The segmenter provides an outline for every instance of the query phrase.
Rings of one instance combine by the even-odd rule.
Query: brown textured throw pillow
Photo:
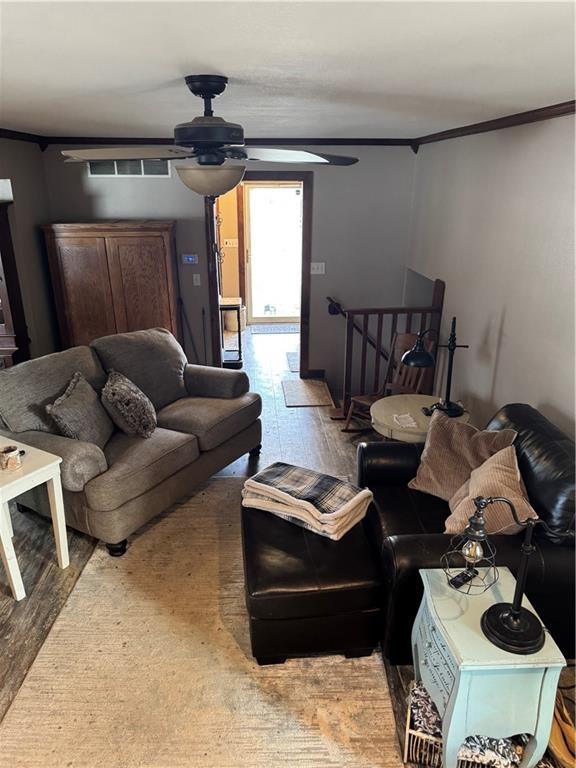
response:
[[[129,435],[137,435],[144,438],[149,438],[155,430],[157,422],[155,409],[148,397],[131,381],[122,374],[111,370],[107,381],[102,391],[102,403],[113,421],[120,430]]]
[[[80,372],[76,371],[64,393],[51,404],[46,405],[46,411],[55,423],[62,435],[74,439],[95,444],[102,449],[114,431],[114,425],[102,405],[95,390]]]
[[[420,464],[415,478],[409,482],[409,487],[438,497],[448,501],[470,476],[471,472],[494,454],[513,443],[517,433],[511,429],[481,431],[470,425],[449,417],[439,411],[435,411],[431,419]]]
[[[479,496],[487,497],[494,496],[505,497],[512,502],[521,521],[538,516],[530,505],[518,466],[515,448],[511,446],[500,450],[472,472],[470,477],[450,500],[449,505],[452,513],[446,520],[446,534],[462,533],[475,510],[473,499]],[[484,512],[487,534],[515,534],[522,528],[515,523],[509,508],[506,504],[496,502],[487,507]]]

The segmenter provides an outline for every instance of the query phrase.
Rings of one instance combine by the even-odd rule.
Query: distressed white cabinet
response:
[[[467,736],[478,735],[502,738],[524,733],[533,735],[524,752],[521,768],[531,768],[537,764],[547,746],[551,728],[558,679],[565,660],[556,644],[547,631],[545,645],[539,652],[528,655],[518,655],[499,649],[484,636],[480,623],[481,616],[488,607],[497,602],[511,602],[516,581],[507,568],[499,568],[499,581],[482,595],[466,595],[451,588],[442,569],[420,570],[424,586],[424,594],[412,632],[412,643],[415,675],[424,685],[436,705],[443,720],[443,768],[456,768],[458,750]],[[529,601],[525,598],[522,604],[533,611]]]

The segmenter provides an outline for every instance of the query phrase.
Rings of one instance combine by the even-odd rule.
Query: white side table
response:
[[[26,596],[12,540],[13,533],[8,502],[23,493],[46,482],[48,493],[56,545],[58,565],[63,569],[69,566],[69,557],[64,509],[60,476],[61,457],[5,438],[0,436],[0,448],[13,444],[25,451],[20,468],[12,471],[0,469],[0,553],[15,600],[21,600]]]
[[[547,632],[544,646],[539,652],[528,655],[519,655],[499,649],[484,636],[480,623],[483,612],[495,602],[512,602],[516,580],[507,568],[499,568],[499,581],[482,595],[466,595],[448,586],[445,573],[440,569],[420,570],[424,586],[424,595],[412,632],[412,641],[415,675],[424,685],[443,719],[443,768],[456,768],[458,750],[467,736],[476,735],[504,738],[523,733],[532,734],[523,756],[520,768],[531,768],[537,764],[546,749],[550,734],[558,679],[565,660],[551,636]],[[534,610],[525,597],[522,605]]]
[[[430,407],[440,399],[436,396],[409,394],[387,396],[375,402],[370,409],[372,424],[375,431],[390,439],[413,443],[424,443],[425,441],[431,417],[422,413],[422,407]],[[403,427],[395,421],[394,416],[396,416],[409,413],[417,424],[413,427]],[[460,417],[454,417],[456,421],[468,422],[471,416],[466,410]]]

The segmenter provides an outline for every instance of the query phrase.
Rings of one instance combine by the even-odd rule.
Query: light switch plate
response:
[[[183,264],[198,264],[198,255],[196,254],[182,254],[181,258]]]
[[[199,273],[194,273],[193,276],[193,286],[198,287],[201,285],[201,277]]]
[[[238,246],[238,239],[236,238],[225,238],[223,244],[224,247],[229,247],[233,248],[233,247],[237,248]]]
[[[311,262],[311,266],[310,275],[325,275],[325,262]]]

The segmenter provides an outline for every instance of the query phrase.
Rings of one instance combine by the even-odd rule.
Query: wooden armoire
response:
[[[116,220],[105,222],[53,224],[43,227],[46,241],[62,344],[64,348],[86,344],[100,336],[161,326],[169,330],[178,338],[182,338],[179,327],[177,266],[175,258],[174,221],[144,220],[125,221]]]

